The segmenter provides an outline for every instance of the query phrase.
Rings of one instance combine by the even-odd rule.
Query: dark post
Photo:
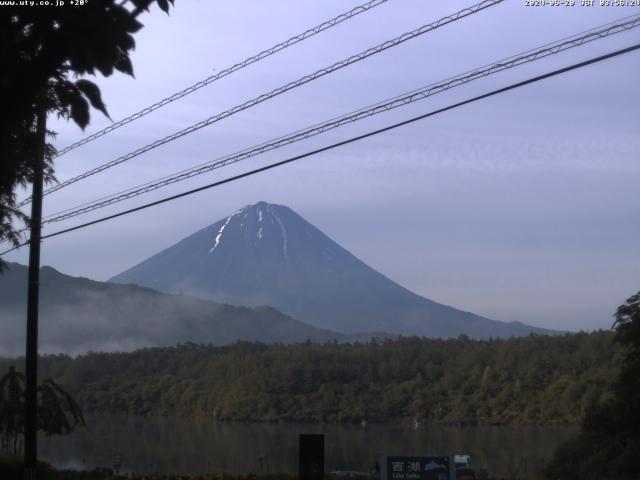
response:
[[[119,473],[121,466],[121,455],[119,454],[115,454],[114,457],[114,462],[113,467],[115,474],[115,476],[116,480],[119,479]]]
[[[300,434],[299,439],[299,480],[324,480],[324,434]]]
[[[38,322],[39,280],[43,181],[44,159],[46,135],[46,109],[42,108],[38,114],[36,130],[37,138],[36,158],[34,160],[34,166],[29,251],[28,293],[27,316],[26,358],[25,373],[26,378],[25,401],[25,448],[24,452],[25,476],[27,480],[35,480],[37,463],[37,388]]]

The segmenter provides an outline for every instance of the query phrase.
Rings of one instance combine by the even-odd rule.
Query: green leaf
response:
[[[70,113],[72,118],[80,128],[84,130],[84,128],[88,125],[90,116],[89,113],[89,104],[82,95],[79,94],[75,95],[71,103],[71,109]]]
[[[65,81],[56,82],[54,86],[54,91],[60,105],[63,110],[69,107],[74,97],[74,90],[73,85],[71,82],[64,80]]]
[[[126,32],[131,33],[135,33],[140,30],[143,26],[144,25],[133,17],[130,17],[128,24],[126,27]]]
[[[148,10],[149,5],[151,4],[153,0],[131,0],[134,6],[137,8],[144,10]]]
[[[116,69],[124,73],[134,76],[132,63],[128,55],[122,54],[119,58],[114,65]]]
[[[98,86],[92,82],[84,79],[76,81],[75,85],[84,95],[89,101],[94,108],[102,112],[105,116],[110,117],[103,102],[101,98],[101,93]]]

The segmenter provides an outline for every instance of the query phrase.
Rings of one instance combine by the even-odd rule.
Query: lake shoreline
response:
[[[244,475],[253,472],[284,472],[291,476],[296,472],[299,434],[324,434],[326,471],[344,470],[369,472],[376,461],[385,456],[409,456],[470,454],[475,468],[486,469],[493,477],[533,478],[531,474],[540,471],[552,456],[559,445],[576,434],[578,429],[574,427],[543,427],[465,426],[422,425],[417,428],[401,423],[381,424],[371,423],[364,427],[352,424],[292,424],[221,422],[173,417],[147,417],[131,415],[87,414],[87,427],[63,437],[39,437],[39,457],[61,470],[89,470],[112,465],[114,455],[121,454],[123,471],[139,474],[163,473],[169,475],[186,473],[194,476],[208,474]]]
[[[145,414],[110,411],[89,410],[84,413],[92,415],[111,415],[124,417],[191,420],[212,422],[216,424],[261,425],[289,425],[294,426],[301,425],[334,426],[360,426],[364,429],[368,426],[400,426],[416,428],[427,427],[452,427],[456,428],[479,427],[511,427],[515,428],[526,427],[556,427],[579,428],[583,419],[573,422],[562,421],[548,422],[527,422],[523,421],[511,422],[457,421],[448,421],[444,420],[426,421],[418,419],[417,424],[414,418],[404,418],[384,420],[375,420],[355,421],[348,420],[340,421],[324,421],[311,418],[307,419],[290,419],[286,420],[278,419],[249,420],[231,419],[221,419],[199,413],[188,415],[179,412],[173,413],[151,413]]]

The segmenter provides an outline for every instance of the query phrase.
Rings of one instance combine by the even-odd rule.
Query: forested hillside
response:
[[[74,394],[87,411],[135,414],[204,416],[223,421],[311,421],[315,422],[408,421],[460,422],[486,424],[539,424],[578,423],[588,407],[605,399],[618,370],[620,351],[612,343],[612,333],[598,332],[549,336],[533,336],[503,340],[475,341],[463,337],[453,340],[406,338],[361,344],[326,344],[266,345],[255,343],[239,343],[225,347],[203,346],[190,344],[169,348],[151,348],[128,353],[93,353],[75,358],[60,355],[43,357],[40,368],[41,378],[52,377]],[[4,372],[15,360],[1,359],[0,366]]]
[[[145,347],[174,345],[179,342],[195,341],[219,345],[230,344],[240,339],[268,343],[278,342],[289,343],[301,342],[307,339],[318,342],[348,339],[345,335],[313,327],[288,316],[271,307],[251,308],[221,304],[189,296],[168,294],[134,285],[119,285],[66,275],[46,265],[40,271],[40,312],[39,343],[41,351],[53,353],[62,352],[77,354],[92,351],[131,351]],[[26,316],[28,267],[15,263],[9,263],[9,270],[0,276],[0,355],[13,356],[24,349],[24,320]]]

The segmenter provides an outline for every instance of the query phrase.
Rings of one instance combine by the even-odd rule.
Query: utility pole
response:
[[[35,150],[29,249],[28,293],[27,316],[26,357],[25,374],[26,378],[25,401],[25,420],[24,429],[25,435],[24,452],[25,480],[36,480],[37,454],[37,373],[38,351],[38,319],[39,285],[43,185],[44,160],[46,136],[46,120],[47,112],[45,107],[40,107],[37,116],[36,135],[37,146]]]

